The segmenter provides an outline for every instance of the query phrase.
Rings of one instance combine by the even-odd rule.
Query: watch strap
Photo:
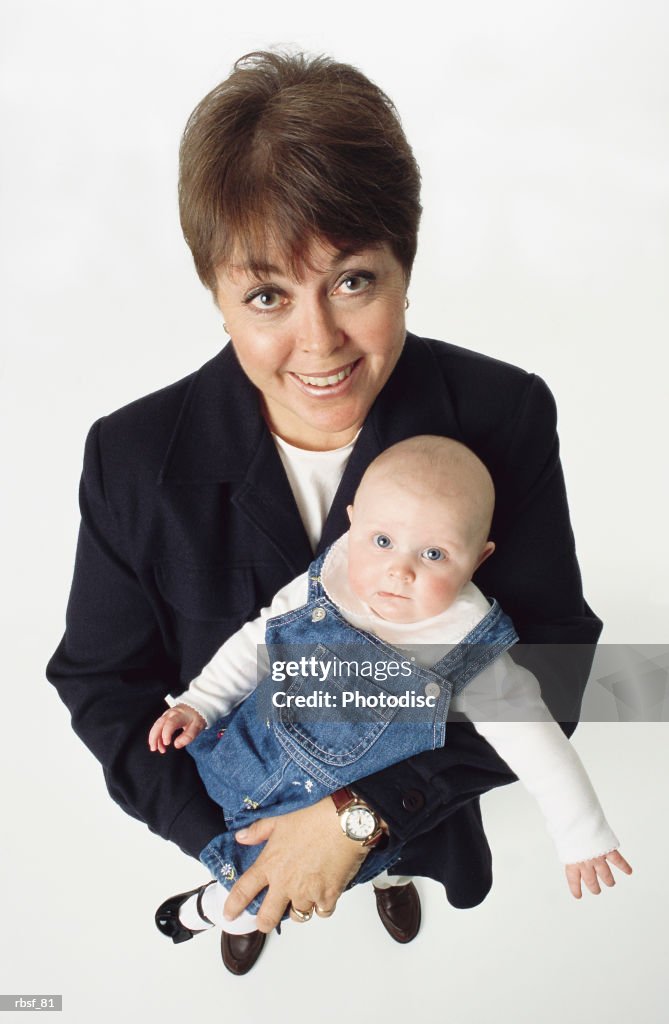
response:
[[[330,794],[335,806],[336,811],[338,814],[346,808],[350,804],[354,802],[356,798],[349,788],[343,787]]]

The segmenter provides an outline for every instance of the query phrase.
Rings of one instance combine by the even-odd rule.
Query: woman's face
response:
[[[297,280],[289,274],[281,254],[271,254],[269,272],[239,262],[217,270],[217,299],[241,367],[263,396],[265,417],[271,430],[293,445],[310,450],[330,450],[349,443],[361,427],[375,399],[387,381],[401,353],[405,337],[404,319],[406,284],[403,268],[387,245],[362,249],[344,257],[327,243],[315,242],[308,252],[303,273]]]

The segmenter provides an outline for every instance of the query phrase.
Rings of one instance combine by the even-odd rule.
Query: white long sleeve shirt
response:
[[[452,699],[451,709],[464,713],[537,800],[562,863],[573,863],[602,855],[618,847],[619,842],[607,822],[592,785],[578,754],[552,717],[542,698],[536,677],[518,665],[505,653],[466,685],[462,693]],[[460,642],[489,611],[488,600],[470,581],[454,603],[440,615],[420,623],[400,624],[381,619],[355,596],[348,585],[347,562],[347,534],[333,545],[324,563],[321,580],[326,593],[352,625],[373,633],[428,667],[444,656],[449,647]],[[170,705],[185,703],[199,712],[209,725],[231,710],[253,691],[265,668],[258,658],[265,642],[266,620],[301,607],[307,600],[308,584],[306,572],[280,590],[268,608],[228,639],[183,695],[166,699]]]

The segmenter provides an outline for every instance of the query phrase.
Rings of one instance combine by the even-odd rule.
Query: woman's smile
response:
[[[318,373],[299,373],[295,371],[288,371],[288,374],[304,392],[320,400],[340,396],[346,392],[354,383],[352,379],[355,371],[362,361],[361,358],[341,367]]]

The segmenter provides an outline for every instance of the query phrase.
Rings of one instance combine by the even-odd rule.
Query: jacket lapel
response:
[[[160,473],[159,482],[162,486],[185,485],[196,488],[199,483],[220,482],[230,484],[232,504],[264,534],[295,575],[299,574],[314,556],[278,453],[259,409],[258,393],[240,367],[231,344],[220,352],[193,376]]]
[[[259,446],[249,466],[245,479],[232,495],[232,502],[268,539],[297,577],[313,559],[311,545],[307,535],[288,480],[270,433],[266,428],[262,433]]]

